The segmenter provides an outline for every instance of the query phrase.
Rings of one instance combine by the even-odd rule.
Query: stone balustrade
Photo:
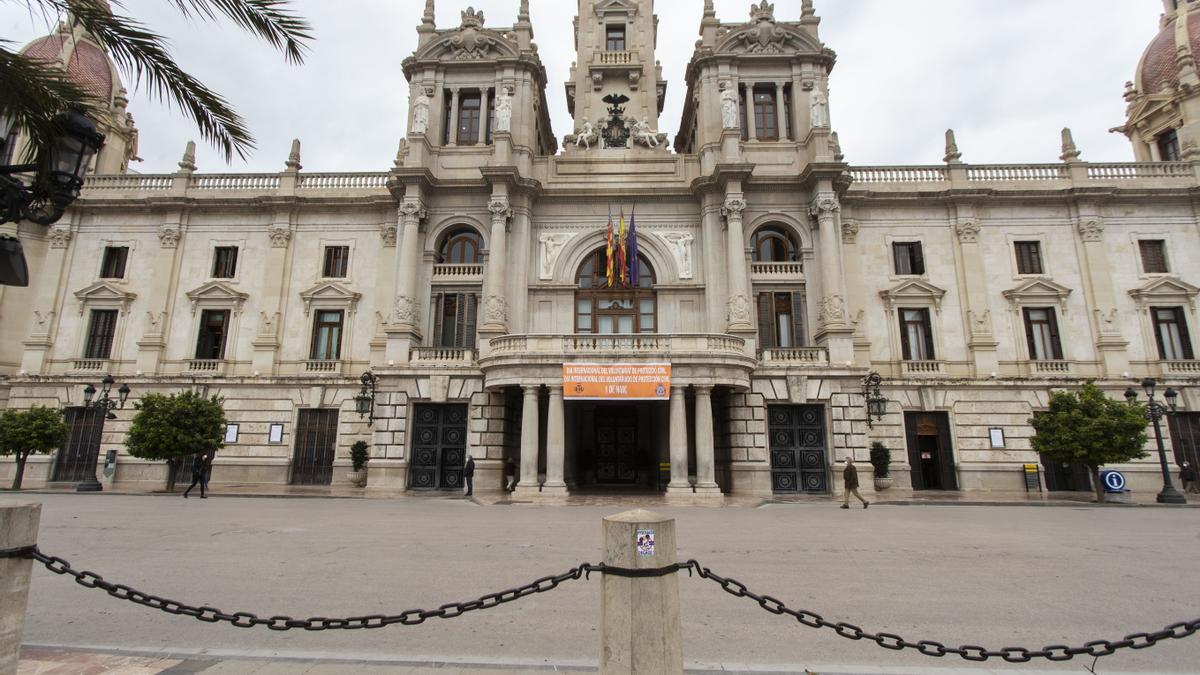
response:
[[[1200,361],[1192,360],[1164,361],[1164,368],[1165,372],[1171,374],[1200,375]]]
[[[1065,180],[1069,178],[1068,167],[1063,164],[1031,164],[1027,165],[984,165],[967,167],[967,177],[969,182],[1017,182]]]
[[[801,347],[799,348],[771,348],[763,349],[761,353],[761,361],[764,366],[778,365],[795,366],[829,366],[827,351],[823,348]]]
[[[598,53],[598,57],[600,65],[628,65],[634,62],[635,58],[634,52],[626,51],[603,51]]]
[[[475,264],[436,264],[433,268],[433,277],[435,280],[446,281],[467,282],[474,281],[482,281],[484,273],[484,266]]]
[[[1070,362],[1062,360],[1035,360],[1031,362],[1031,369],[1034,375],[1070,375],[1072,371]]]
[[[342,361],[338,360],[308,360],[304,362],[305,366],[305,371],[309,373],[337,374],[341,374],[343,369]]]
[[[222,191],[237,190],[277,190],[280,185],[280,176],[276,174],[212,174],[210,175],[195,175],[189,181],[188,185],[189,189]]]
[[[297,185],[298,189],[305,190],[330,189],[338,190],[353,189],[380,189],[385,188],[388,177],[388,173],[379,173],[363,172],[361,173],[324,173],[304,174],[300,175]]]
[[[752,263],[751,268],[752,279],[758,281],[779,280],[794,281],[803,278],[803,262],[770,262],[768,263]]]
[[[223,373],[225,361],[220,359],[195,359],[186,361],[186,370],[188,373],[209,375],[219,375]]]
[[[100,175],[87,177],[85,184],[85,189],[100,191],[108,190],[135,191],[153,191],[168,190],[172,187],[173,179],[172,174],[157,174],[149,175],[123,174],[121,175]]]
[[[903,372],[908,375],[935,375],[944,373],[944,363],[941,361],[919,360],[921,361],[903,361]]]
[[[711,354],[715,356],[747,357],[746,342],[742,337],[713,334],[640,334],[618,335],[578,334],[512,335],[493,339],[490,343],[489,355],[494,357],[520,355],[541,355],[565,357],[576,356],[597,357],[601,356],[669,358],[675,355],[688,354]]]
[[[106,359],[79,359],[74,361],[71,370],[83,372],[107,372],[109,361]]]
[[[871,184],[884,183],[933,183],[949,181],[949,175],[945,166],[889,166],[867,167],[850,167],[850,173],[855,183]]]
[[[476,358],[476,350],[467,348],[433,347],[421,347],[412,349],[411,356],[412,364],[457,365],[474,365]]]
[[[1174,178],[1192,179],[1194,175],[1192,165],[1187,162],[1149,162],[1139,163],[1088,164],[1088,176],[1090,180],[1124,180]]]

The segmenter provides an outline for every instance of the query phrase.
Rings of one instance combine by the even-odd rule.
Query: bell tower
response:
[[[609,117],[612,100],[629,99],[621,105],[627,118],[647,121],[651,127],[657,129],[659,116],[663,110],[667,83],[663,80],[661,66],[655,59],[658,25],[658,18],[654,13],[654,0],[579,0],[579,11],[574,23],[574,34],[577,56],[566,85],[568,108],[574,119],[575,129],[581,128],[586,119],[599,128],[601,121]]]

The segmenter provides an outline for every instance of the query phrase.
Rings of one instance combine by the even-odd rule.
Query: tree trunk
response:
[[[28,453],[22,453],[18,451],[15,456],[16,464],[16,470],[12,487],[13,490],[20,490],[22,486],[24,469],[28,455]]]
[[[167,459],[168,468],[167,489],[167,493],[172,493],[175,491],[176,481],[176,471],[179,460],[177,459]]]
[[[1104,486],[1100,476],[1100,466],[1089,466],[1092,474],[1092,481],[1096,497],[1096,503],[1104,503]]]

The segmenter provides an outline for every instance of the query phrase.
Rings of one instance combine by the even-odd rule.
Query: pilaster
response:
[[[821,296],[819,300],[816,341],[827,349],[831,363],[838,364],[854,361],[853,329],[846,302],[847,295],[843,263],[841,213],[841,206],[836,194],[831,190],[820,190],[809,209],[816,222],[819,232],[821,275]]]

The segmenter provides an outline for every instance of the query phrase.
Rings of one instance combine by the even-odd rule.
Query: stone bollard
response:
[[[601,675],[643,673],[683,673],[678,572],[660,577],[630,578],[605,574],[601,580],[602,616],[600,671]],[[675,520],[644,510],[636,510],[603,518],[604,563],[609,566],[630,569],[654,569],[676,564]]]
[[[33,563],[29,558],[4,557],[0,554],[0,675],[16,674]],[[0,503],[0,553],[36,545],[41,505],[37,503],[5,501]]]

